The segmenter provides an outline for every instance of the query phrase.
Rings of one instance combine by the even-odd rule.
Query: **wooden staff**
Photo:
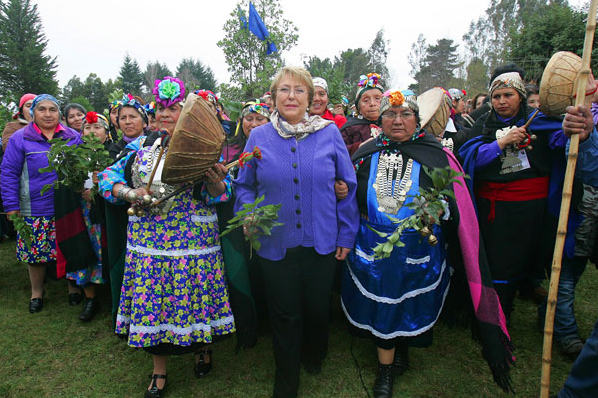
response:
[[[570,137],[570,144],[560,210],[557,233],[553,257],[548,297],[548,303],[545,321],[542,364],[541,389],[540,398],[548,398],[550,391],[550,380],[552,345],[554,321],[563,252],[567,230],[568,217],[570,208],[573,182],[578,153],[579,137],[576,133]],[[586,27],[581,70],[578,77],[576,99],[575,104],[576,108],[584,103],[587,83],[590,73],[590,60],[596,23],[596,17],[598,0],[591,0]]]

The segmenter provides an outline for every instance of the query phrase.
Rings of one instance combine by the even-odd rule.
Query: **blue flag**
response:
[[[251,2],[249,4],[249,17],[248,28],[258,39],[262,41],[267,40],[268,44],[267,54],[269,55],[277,50],[275,45],[269,38],[269,33],[266,26],[255,8]]]
[[[246,29],[248,25],[247,19],[246,18],[239,5],[238,8],[238,16],[241,23],[241,27],[244,29]]]

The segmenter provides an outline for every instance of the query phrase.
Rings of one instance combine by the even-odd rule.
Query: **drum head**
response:
[[[575,97],[577,86],[578,75],[581,70],[582,59],[572,52],[561,51],[554,54],[551,58],[543,72],[540,87],[540,108],[542,112],[550,116],[557,117],[565,113],[567,106],[575,105]]]
[[[223,144],[225,140],[225,134],[221,124],[206,100],[191,92],[187,98],[176,125],[169,146],[162,175],[162,181],[171,185],[196,181],[205,178],[205,173],[219,161]]]
[[[428,131],[437,136],[441,135],[444,131],[450,115],[450,110],[447,103],[445,101],[445,95],[443,90],[439,88],[432,88],[418,96],[417,100],[419,108],[419,113],[421,126]]]

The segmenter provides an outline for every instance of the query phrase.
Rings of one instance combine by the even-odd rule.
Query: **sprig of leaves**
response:
[[[27,249],[30,249],[32,244],[32,234],[33,234],[31,226],[27,223],[21,215],[17,213],[14,213],[10,215],[9,214],[8,219],[13,222],[14,227],[23,241]]]
[[[263,195],[255,199],[255,202],[248,204],[243,204],[243,209],[237,212],[235,217],[228,221],[228,225],[226,229],[221,235],[221,237],[226,235],[236,228],[246,226],[251,233],[249,236],[245,236],[245,240],[250,242],[250,257],[251,259],[253,249],[258,250],[261,248],[261,244],[257,238],[262,235],[271,235],[271,231],[273,227],[284,225],[284,223],[277,222],[278,217],[278,213],[282,205],[281,204],[273,205],[267,205],[259,207],[257,206],[264,201],[265,196]]]
[[[373,249],[375,258],[385,258],[389,257],[395,247],[402,247],[406,245],[400,240],[403,232],[408,229],[414,229],[420,233],[423,237],[428,237],[428,241],[431,245],[438,243],[431,233],[433,224],[439,224],[440,218],[444,212],[447,197],[455,198],[454,193],[450,188],[453,183],[461,184],[459,177],[470,178],[463,173],[458,172],[448,166],[444,168],[434,168],[431,172],[427,166],[422,166],[424,171],[430,178],[433,186],[426,188],[420,186],[418,195],[407,195],[413,197],[413,201],[405,206],[415,211],[412,215],[404,219],[388,216],[392,223],[398,225],[392,233],[386,233],[378,231],[371,227],[368,227],[381,237],[388,240],[377,244]]]
[[[51,172],[55,171],[57,174],[57,180],[51,184],[46,184],[41,191],[41,196],[53,187],[64,186],[79,192],[83,190],[85,181],[89,178],[89,174],[94,171],[101,171],[111,164],[111,160],[108,153],[99,139],[92,134],[82,137],[83,143],[76,145],[68,145],[68,141],[58,138],[50,140],[51,146],[48,156],[48,166],[39,170],[41,172]],[[97,187],[92,188],[92,198],[97,192]]]

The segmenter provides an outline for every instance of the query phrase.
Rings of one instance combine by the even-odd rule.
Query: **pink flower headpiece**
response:
[[[163,80],[155,79],[155,86],[152,91],[157,103],[161,104],[163,107],[167,108],[176,103],[184,101],[185,97],[185,90],[184,83],[176,77],[165,76]]]

